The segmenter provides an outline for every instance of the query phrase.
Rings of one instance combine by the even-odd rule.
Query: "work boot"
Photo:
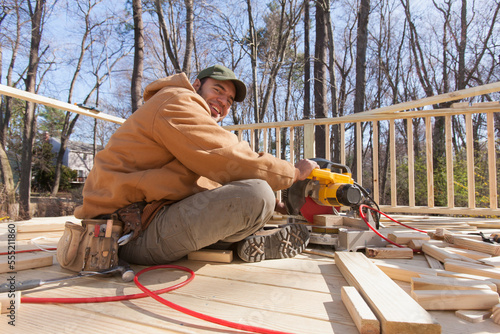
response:
[[[277,227],[264,228],[252,235],[239,242],[237,248],[239,257],[246,262],[259,262],[265,259],[275,259],[290,258],[302,252],[309,242],[309,232],[306,226],[302,224],[288,224]]]

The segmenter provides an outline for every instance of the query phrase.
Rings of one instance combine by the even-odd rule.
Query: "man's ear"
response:
[[[201,81],[198,79],[196,79],[192,85],[195,90],[198,91],[201,85]]]

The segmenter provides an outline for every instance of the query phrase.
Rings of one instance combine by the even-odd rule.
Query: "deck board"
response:
[[[229,264],[213,263],[183,259],[173,264],[191,268],[197,276],[189,285],[161,296],[172,302],[193,310],[226,320],[270,329],[295,333],[354,333],[358,332],[341,300],[340,288],[348,284],[336,266],[333,258],[303,253],[292,259],[272,260],[255,263],[245,263],[238,259]],[[189,316],[163,305],[150,297],[130,301],[86,304],[22,304],[16,315],[16,328],[10,326],[4,314],[0,319],[0,333],[34,332],[55,333],[135,333],[139,331],[143,333],[239,333],[239,331]],[[118,277],[87,277],[55,285],[47,285],[24,293],[23,296],[38,297],[83,297],[119,295],[141,292],[133,283],[125,283]],[[431,315],[441,324],[443,333],[500,333],[500,326],[495,324],[489,319],[479,323],[469,323],[455,316],[453,311],[431,311]],[[160,289],[183,280],[187,277],[185,272],[164,269],[149,272],[140,277],[140,281],[152,289]],[[38,278],[45,279],[71,275],[69,271],[61,269],[55,260],[53,266],[20,271],[15,274],[17,281]],[[6,223],[0,223],[0,251],[6,251]],[[426,260],[417,256],[414,260],[384,260],[426,266]],[[55,247],[57,239],[50,239],[39,243]],[[406,292],[411,291],[408,283],[396,281]],[[65,221],[68,217],[52,218],[42,218],[46,222],[61,220]],[[29,247],[31,242],[23,240],[18,242],[18,246]],[[0,274],[0,284],[7,280],[8,274]],[[133,266],[136,272],[145,267]]]

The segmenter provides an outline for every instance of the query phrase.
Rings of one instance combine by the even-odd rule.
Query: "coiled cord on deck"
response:
[[[95,297],[73,298],[54,298],[24,297],[21,298],[21,303],[64,303],[68,304],[79,303],[92,303],[116,301],[121,301],[141,298],[149,296],[163,304],[188,315],[207,321],[228,327],[250,332],[266,334],[288,334],[285,332],[277,331],[253,326],[236,323],[228,321],[207,315],[191,310],[171,302],[159,296],[160,294],[177,289],[191,282],[195,278],[195,273],[190,269],[182,266],[174,265],[158,265],[143,269],[134,276],[134,281],[137,286],[143,293],[120,296]],[[163,268],[175,269],[187,272],[189,276],[185,281],[163,289],[152,291],[139,282],[139,277],[146,272]]]

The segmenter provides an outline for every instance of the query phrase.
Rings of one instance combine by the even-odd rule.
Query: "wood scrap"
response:
[[[38,237],[43,236],[47,238],[59,238],[63,235],[64,231],[51,231],[47,232],[34,232],[16,233],[16,241],[26,240],[30,240]]]
[[[496,304],[492,309],[492,314],[491,319],[492,317],[493,322],[500,325],[500,304]]]
[[[380,333],[380,323],[376,317],[355,287],[349,286],[343,286],[341,289],[341,298],[360,334],[375,334]]]
[[[500,268],[500,256],[494,256],[496,257],[487,258],[483,258],[479,260],[479,262],[496,268]]]
[[[489,310],[457,310],[455,313],[456,316],[462,319],[472,323],[477,323],[485,320],[489,318],[492,314],[493,313]]]
[[[425,240],[417,239],[413,239],[408,242],[408,247],[416,251],[421,251],[422,247],[422,245],[427,241]]]
[[[411,295],[425,310],[477,310],[490,309],[500,301],[498,293],[490,290],[412,290]]]
[[[395,231],[397,232],[389,233],[388,235],[388,239],[398,244],[402,245],[407,244],[412,240],[430,240],[430,238],[427,234],[419,232],[403,232]]]
[[[422,275],[437,275],[436,271],[433,269],[416,266],[401,264],[392,264],[384,263],[379,261],[373,260],[373,263],[389,277],[394,280],[398,280],[410,283],[412,277],[419,277]]]
[[[388,334],[397,333],[441,333],[441,326],[414,300],[400,287],[379,269],[363,254],[359,252],[336,252],[335,263],[349,284],[355,287],[363,297],[377,317],[381,324],[381,331]],[[379,292],[384,290],[384,294]],[[411,317],[407,316],[411,313]]]
[[[448,230],[444,228],[440,227],[441,228],[436,228],[436,229],[433,235],[434,238],[440,240],[444,240],[445,235],[447,234],[451,234],[452,233]]]
[[[19,253],[15,255],[14,262],[5,255],[0,256],[0,273],[4,273],[18,271],[35,268],[50,266],[53,264],[54,253],[38,252],[35,253]]]
[[[471,259],[478,260],[486,258],[491,257],[491,255],[486,253],[481,252],[467,249],[452,247],[445,247],[444,249],[451,252],[467,257]]]
[[[319,215],[314,215],[313,218],[313,222],[315,225],[326,226],[339,226],[343,225],[343,217],[338,215],[330,214],[321,214]]]
[[[436,272],[437,276],[444,277],[450,277],[461,278],[472,279],[480,281],[487,281],[492,283],[496,285],[497,287],[497,291],[500,291],[500,279],[496,279],[494,278],[477,275],[462,273],[445,270],[436,270]]]
[[[437,276],[431,276],[423,275],[420,277],[415,277],[411,279],[411,289],[414,290],[491,290],[497,292],[497,286],[489,281],[481,281],[472,279],[460,278]]]
[[[500,270],[491,267],[486,265],[476,264],[461,261],[451,260],[447,260],[445,263],[445,269],[451,271],[487,277],[498,279],[500,279]]]
[[[466,238],[468,239],[481,241],[482,239],[482,237],[478,235],[469,235],[465,234],[456,233],[452,234],[446,234],[444,237],[444,241],[451,244],[455,244],[454,243],[455,238]]]
[[[17,233],[40,232],[64,231],[65,223],[61,222],[36,222],[25,221],[21,222],[15,223]]]
[[[432,245],[428,243],[424,243],[422,247],[422,251],[426,254],[444,263],[447,259],[454,260],[465,261],[467,262],[480,263],[477,261],[469,258],[449,251],[449,250]]]
[[[195,251],[188,254],[188,260],[206,261],[210,262],[231,263],[233,259],[233,252],[230,250],[205,249],[204,249]]]
[[[409,259],[413,258],[413,253],[414,253],[412,249],[407,247],[401,248],[397,247],[393,248],[383,247],[366,247],[366,256],[370,258],[387,259]]]
[[[474,240],[469,238],[459,237],[455,237],[453,243],[458,246],[462,246],[469,249],[482,252],[496,256],[500,255],[500,244],[494,244],[488,243],[478,240]]]
[[[424,254],[426,260],[429,265],[430,268],[435,269],[444,269],[444,264],[435,258],[427,254]]]

